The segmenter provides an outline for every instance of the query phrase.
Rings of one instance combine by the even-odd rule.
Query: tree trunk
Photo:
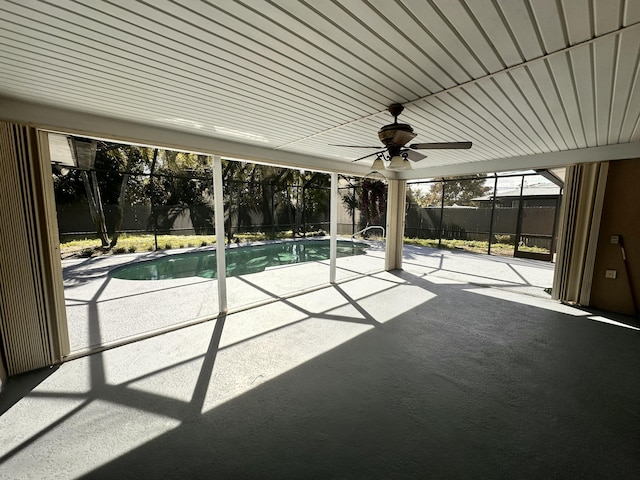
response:
[[[122,225],[124,213],[124,206],[129,177],[128,173],[123,175],[121,187],[115,214],[116,214],[115,219],[114,232],[113,232],[110,244],[110,248],[114,248],[116,246]]]
[[[82,177],[86,191],[88,203],[92,220],[96,228],[96,231],[103,247],[109,247],[110,244],[106,229],[106,224],[97,182],[97,177],[94,171],[92,174],[93,186],[90,180],[87,172],[83,170]]]
[[[273,202],[274,190],[273,185],[267,181],[263,181],[261,184],[261,189],[263,221],[264,227],[269,226],[271,227],[271,232],[275,231],[274,230],[274,221]],[[264,230],[266,231],[266,227]]]
[[[91,176],[96,208],[98,221],[98,233],[101,237],[104,246],[108,247],[110,243],[106,225],[104,210],[97,178],[97,175],[95,171],[91,171]]]

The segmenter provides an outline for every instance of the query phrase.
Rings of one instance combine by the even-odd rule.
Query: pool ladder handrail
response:
[[[382,237],[385,238],[385,231],[384,227],[377,225],[367,225],[365,228],[359,231],[354,233],[351,237],[353,238],[357,235],[364,233],[369,230],[374,229],[381,229],[382,231]]]

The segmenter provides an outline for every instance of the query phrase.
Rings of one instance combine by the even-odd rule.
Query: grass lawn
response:
[[[441,248],[460,250],[476,253],[487,253],[488,245],[487,241],[465,240],[454,240],[442,239]],[[506,243],[492,243],[491,248],[491,253],[496,255],[509,256],[513,256],[514,250],[514,245]],[[438,239],[426,239],[404,238],[404,243],[408,245],[413,245],[424,246],[434,248],[438,248]],[[548,253],[547,249],[536,247],[519,246],[519,251],[525,251],[535,253]]]
[[[71,256],[88,257],[98,255],[155,251],[155,243],[154,236],[149,234],[140,235],[126,234],[121,234],[116,247],[112,249],[103,249],[98,238],[82,238],[62,239],[61,244],[61,253],[64,258]],[[198,247],[202,247],[215,244],[216,239],[215,235],[158,235],[157,244],[158,250],[165,250]],[[487,241],[455,240],[450,240],[442,239],[441,248],[460,250],[476,253],[487,253]],[[242,242],[258,241],[272,239],[267,234],[259,233],[241,233],[234,236],[237,241]],[[490,247],[493,255],[513,256],[514,246],[506,243],[495,243]],[[438,240],[428,239],[404,238],[404,244],[438,248]],[[520,250],[542,253],[548,253],[544,249],[536,247],[520,247]],[[276,238],[292,238],[292,231],[276,233]]]
[[[116,246],[112,249],[102,249],[100,240],[95,237],[71,238],[63,238],[60,243],[62,257],[74,256],[87,257],[98,255],[155,251],[155,240],[152,234],[125,234],[120,235]],[[157,250],[165,250],[198,247],[202,247],[215,244],[216,240],[216,235],[157,235]],[[261,233],[252,233],[244,234],[234,234],[234,238],[241,242],[265,240],[271,237]],[[291,232],[281,232],[276,234],[276,238],[291,238]]]
[[[162,250],[166,249],[205,246],[215,243],[215,235],[187,235],[183,236],[171,235],[158,235],[158,249]],[[155,250],[155,241],[153,235],[138,235],[122,234],[118,239],[117,246],[111,250],[112,254],[129,252],[130,253]],[[88,257],[94,254],[105,253],[101,246],[100,240],[94,237],[61,241],[61,251],[62,255],[77,254]]]

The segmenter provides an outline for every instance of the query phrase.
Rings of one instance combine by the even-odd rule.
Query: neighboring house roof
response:
[[[522,189],[522,196],[524,197],[555,196],[560,195],[560,189],[558,186],[551,184],[540,184],[536,185],[526,186]],[[495,198],[516,197],[520,197],[520,188],[517,188],[499,193]],[[493,199],[493,195],[492,194],[474,198],[471,201],[490,201]]]

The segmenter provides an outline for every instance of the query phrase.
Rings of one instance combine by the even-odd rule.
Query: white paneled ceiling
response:
[[[611,158],[640,157],[640,92],[638,86],[640,51],[640,0],[237,0],[109,0],[0,0],[0,109],[0,117],[64,129],[114,136],[118,128],[107,125],[146,126],[145,133],[129,137],[160,142],[147,127],[193,135],[198,141],[198,149],[249,158],[320,168],[325,162],[328,170],[358,171],[372,163],[373,158],[356,163],[351,160],[371,153],[371,149],[337,147],[333,144],[380,145],[376,130],[393,120],[385,108],[396,101],[406,106],[399,120],[411,124],[418,136],[415,142],[473,141],[472,150],[431,150],[404,178],[538,167]]]

